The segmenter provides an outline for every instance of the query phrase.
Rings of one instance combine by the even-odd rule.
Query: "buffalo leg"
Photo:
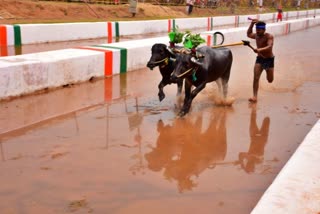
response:
[[[158,93],[159,101],[161,102],[165,97],[165,95],[163,89],[167,84],[163,81],[161,81],[158,86],[159,92]]]
[[[228,81],[223,79],[222,80],[223,95],[224,99],[228,98],[227,97],[228,91]]]
[[[187,113],[186,108],[187,105],[188,107],[188,103],[191,97],[191,90],[192,84],[187,80],[185,80],[185,95],[184,102],[183,106],[178,115],[181,117],[183,116]]]
[[[206,82],[205,82],[201,84],[192,91],[191,90],[191,84],[189,81],[185,81],[185,85],[186,85],[185,89],[186,91],[185,93],[186,95],[182,109],[179,114],[181,116],[183,116],[189,112],[193,99],[197,96],[197,94],[205,88],[206,84]],[[191,91],[191,93],[189,92]],[[188,91],[188,95],[187,93]]]
[[[183,83],[183,80],[179,80],[177,83],[177,95],[181,95]]]
[[[222,80],[223,94],[225,100],[227,98],[228,90],[228,83],[230,75],[231,68],[232,64],[230,63],[228,66],[228,67],[225,73],[222,77],[221,80]]]
[[[220,78],[219,77],[216,81],[216,83],[218,87],[219,94],[221,95],[223,90],[222,87],[222,79]]]

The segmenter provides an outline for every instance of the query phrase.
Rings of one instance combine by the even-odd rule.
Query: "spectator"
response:
[[[277,22],[280,21],[282,21],[282,12],[283,14],[282,10],[282,6],[280,4],[277,10],[278,11],[277,18]]]
[[[277,19],[277,23],[279,21],[282,21],[282,9],[278,9]]]
[[[136,17],[135,16],[137,12],[137,0],[130,0],[129,3],[129,11],[132,15],[132,17]]]
[[[189,16],[192,12],[194,4],[194,0],[186,0],[187,9],[187,13]]]

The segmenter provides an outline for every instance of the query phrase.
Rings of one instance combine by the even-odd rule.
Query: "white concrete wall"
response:
[[[153,33],[163,33],[168,32],[168,22],[174,22],[171,18],[170,20],[160,20],[138,21],[130,21],[110,22],[112,25],[111,32],[108,31],[108,22],[72,23],[44,24],[23,24],[19,25],[21,29],[21,39],[22,45],[30,44],[65,41],[86,39],[107,37],[108,36],[113,37],[120,36],[137,35]],[[213,17],[191,18],[184,18],[174,19],[176,25],[182,30],[190,30],[198,28],[207,28],[208,24],[208,18],[212,20],[212,25],[214,29],[227,25],[236,26],[239,24],[248,23],[248,17],[258,18],[265,21],[270,21],[274,20],[274,13],[268,13],[264,14],[256,14],[237,16],[223,16]],[[296,11],[286,12],[284,15],[284,21],[287,13],[289,18],[303,18],[307,13],[307,11]],[[8,40],[7,45],[9,46],[14,45],[14,37],[12,27],[13,26],[5,25],[12,29],[8,31]],[[314,10],[307,10],[311,17],[315,14],[320,14],[320,9]],[[115,23],[117,23],[119,27],[119,35],[116,35],[116,31]]]
[[[127,63],[128,71],[132,71],[138,69],[144,68],[150,58],[151,54],[151,48],[153,44],[158,43],[163,43],[168,44],[168,37],[156,37],[158,38],[145,39],[141,40],[137,40],[133,43],[132,41],[127,41],[123,42],[115,43],[112,44],[113,47],[117,47],[126,48],[128,53],[127,58]]]
[[[276,36],[278,35],[282,35],[299,30],[302,30],[308,27],[317,26],[315,25],[320,25],[320,18],[302,18],[304,19],[293,20],[267,24],[267,31],[271,33]],[[239,28],[220,29],[222,30],[216,29],[225,35],[225,44],[239,42],[243,39],[245,40],[249,40],[253,41],[253,40],[246,37],[246,35],[247,27],[237,27]],[[212,35],[212,34],[217,31],[206,31],[201,34],[203,35]],[[203,39],[207,37],[203,36]],[[286,31],[290,30],[290,32]]]
[[[176,25],[179,26],[179,29],[184,30],[190,30],[200,28],[206,28],[208,24],[208,18],[206,17],[202,18],[185,18],[175,19],[176,21]]]
[[[30,44],[41,43],[62,41],[77,40],[94,38],[105,37],[107,36],[107,22],[96,22],[94,23],[69,23],[47,24],[24,24],[20,25],[21,30],[21,34],[22,44]]]
[[[216,27],[227,25],[234,24],[235,22],[235,16],[228,16],[222,17],[224,16],[219,16],[217,17],[213,17],[213,26]]]
[[[67,84],[87,81],[94,76],[103,76],[104,60],[104,54],[95,51],[71,49],[65,49],[63,50],[53,51],[22,55],[18,56],[12,56],[0,58],[0,98],[5,98],[27,94],[47,88],[53,88],[62,86]]]
[[[7,40],[8,45],[12,45],[10,46],[14,45],[14,30],[12,25],[6,25],[7,39]]]
[[[133,35],[137,35],[153,33],[157,33],[166,32],[168,29],[168,20],[151,20],[147,21],[123,21],[119,22],[119,34],[122,36]]]

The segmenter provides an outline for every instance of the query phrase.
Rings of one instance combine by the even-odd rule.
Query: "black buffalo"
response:
[[[154,67],[159,66],[159,69],[162,76],[162,79],[158,85],[159,90],[158,94],[160,102],[161,101],[165,98],[165,95],[163,89],[166,85],[173,83],[170,78],[171,75],[174,69],[174,61],[172,58],[176,56],[167,48],[167,45],[159,43],[157,43],[152,46],[151,51],[151,56],[146,66],[152,70]],[[184,79],[181,79],[174,82],[177,83],[178,90],[177,88],[177,94],[180,95],[182,90],[183,80]]]
[[[183,116],[189,112],[191,106],[192,100],[196,97],[199,92],[205,88],[208,82],[217,81],[218,85],[220,80],[222,84],[222,89],[224,98],[228,97],[227,96],[228,90],[228,83],[230,75],[231,68],[233,60],[232,52],[226,48],[212,48],[204,46],[197,49],[197,52],[203,55],[204,58],[197,59],[191,54],[184,54],[182,53],[176,54],[176,58],[175,69],[171,76],[171,81],[176,82],[182,81],[180,80],[185,78],[185,95],[183,107],[179,113],[180,116]],[[195,89],[191,91],[191,86],[195,86]]]

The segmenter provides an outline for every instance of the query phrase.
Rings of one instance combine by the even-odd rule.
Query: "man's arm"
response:
[[[254,39],[255,39],[255,34],[253,32],[253,28],[254,24],[259,20],[253,19],[248,28],[247,33],[247,37]]]

